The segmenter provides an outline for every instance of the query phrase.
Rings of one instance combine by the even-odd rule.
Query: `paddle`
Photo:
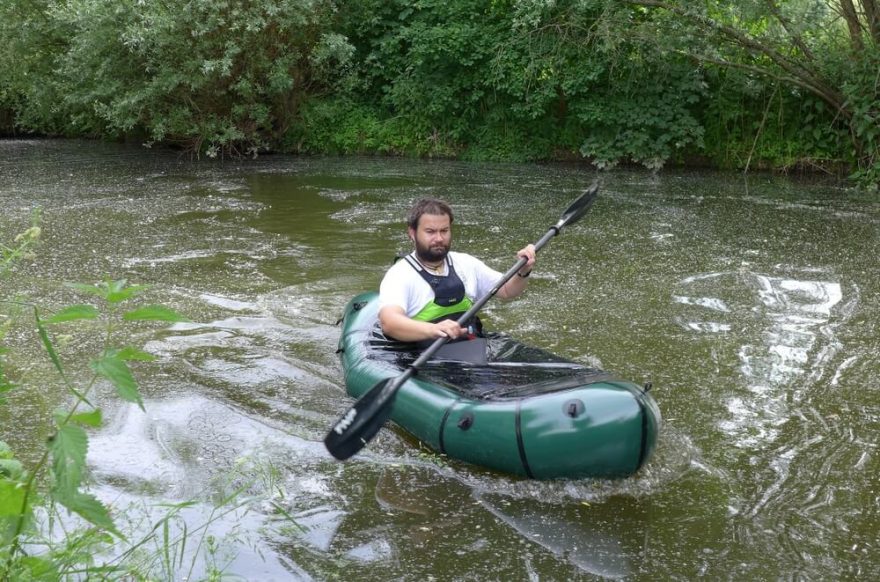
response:
[[[375,436],[392,412],[392,405],[397,392],[439,349],[449,338],[442,337],[436,339],[405,371],[396,377],[380,381],[361,397],[334,425],[324,439],[325,446],[334,457],[340,460],[347,459],[359,451]],[[550,239],[559,234],[562,228],[579,220],[588,210],[598,195],[598,185],[594,184],[567,208],[558,222],[547,231],[541,239],[534,244],[537,253]],[[527,263],[527,259],[521,256],[487,294],[477,300],[467,312],[458,319],[458,323],[463,326],[467,322]]]

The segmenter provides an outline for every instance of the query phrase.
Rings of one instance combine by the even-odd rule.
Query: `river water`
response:
[[[104,410],[105,425],[91,433],[88,458],[93,491],[110,505],[125,531],[143,534],[168,511],[159,504],[190,502],[170,521],[172,535],[188,531],[189,544],[173,547],[173,566],[144,562],[161,579],[199,578],[212,569],[254,580],[465,580],[858,579],[880,576],[880,362],[878,356],[880,201],[828,183],[722,173],[613,171],[601,174],[601,196],[587,216],[544,248],[527,294],[514,302],[491,301],[484,312],[488,327],[639,383],[650,381],[665,420],[656,455],[632,479],[529,482],[438,457],[395,428],[387,428],[360,454],[346,464],[333,461],[320,443],[332,422],[350,405],[335,351],[340,311],[353,294],[375,288],[395,253],[408,247],[402,219],[410,203],[422,194],[447,198],[457,211],[454,248],[475,253],[503,272],[513,263],[513,251],[540,237],[597,174],[582,166],[539,166],[377,159],[268,157],[243,161],[195,161],[138,147],[83,142],[0,140],[0,243],[27,228],[31,209],[42,208],[43,241],[33,258],[0,283],[4,297],[30,298],[49,312],[67,304],[89,301],[61,284],[119,278],[151,286],[145,301],[169,305],[193,320],[164,329],[151,324],[127,328],[126,339],[159,356],[159,361],[134,365],[147,412],[109,397],[104,385],[94,395]],[[68,401],[27,323],[19,323],[7,335],[10,371],[23,385],[0,410],[0,435],[26,460],[35,460],[53,408]],[[59,331],[62,356],[72,372],[85,376],[85,363],[97,347],[96,330],[72,326]],[[240,486],[240,500],[215,509],[219,496]]]

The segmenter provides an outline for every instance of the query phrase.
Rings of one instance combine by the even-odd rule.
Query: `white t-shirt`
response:
[[[396,305],[403,308],[407,316],[412,317],[419,313],[434,297],[433,289],[407,260],[401,258],[387,271],[380,285],[379,294],[380,309],[387,305]],[[503,275],[472,255],[451,251],[448,255],[456,272],[464,285],[466,295],[473,301],[488,293]],[[448,275],[445,262],[443,275]]]

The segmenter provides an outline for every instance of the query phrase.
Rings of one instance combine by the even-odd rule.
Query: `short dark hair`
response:
[[[407,226],[417,231],[419,220],[423,214],[440,215],[448,215],[450,220],[450,224],[452,224],[454,217],[452,209],[448,203],[440,199],[428,198],[424,198],[416,202],[410,210],[407,217]]]

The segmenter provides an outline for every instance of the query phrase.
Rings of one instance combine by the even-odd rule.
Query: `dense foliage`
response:
[[[262,0],[258,2],[195,0],[186,3],[120,0],[38,0],[6,3],[0,11],[0,36],[4,41],[1,56],[11,67],[0,91],[0,98],[18,112],[17,124],[26,129],[68,135],[120,136],[133,133],[149,141],[169,142],[212,154],[224,150],[253,151],[284,134],[305,95],[319,95],[351,56],[350,46],[327,26],[334,6],[321,0]]]
[[[514,160],[586,158],[600,168],[631,161],[653,168],[689,160],[707,160],[724,167],[850,167],[864,184],[880,183],[877,72],[880,63],[878,10],[874,0],[749,0],[737,3],[684,0],[367,0],[345,3],[328,0],[280,0],[159,2],[155,0],[12,0],[0,6],[0,56],[6,66],[0,81],[0,123],[6,131],[137,139],[178,145],[199,153],[256,152],[262,148],[305,153],[383,153]]]

